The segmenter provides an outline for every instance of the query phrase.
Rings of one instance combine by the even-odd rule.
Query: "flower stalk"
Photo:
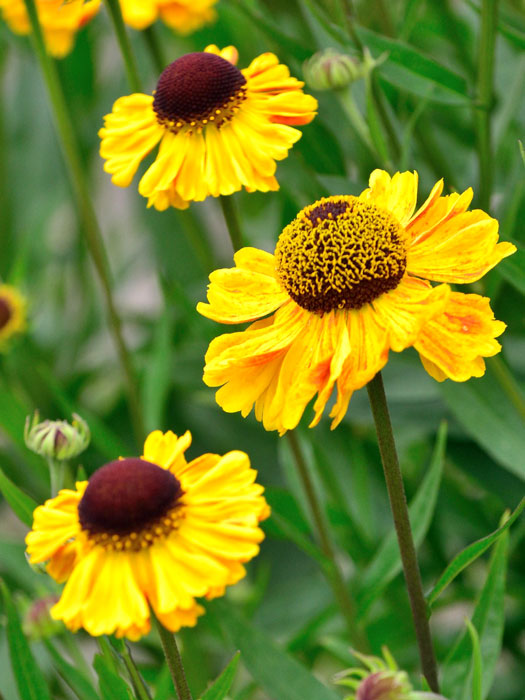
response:
[[[235,208],[235,206],[231,196],[220,196],[219,200],[234,252],[238,251],[244,245],[243,238]]]
[[[181,657],[174,634],[167,630],[152,613],[152,617],[154,618],[161,641],[166,660],[172,677],[177,694],[179,700],[193,700],[187,681]]]
[[[136,439],[140,445],[144,434],[143,420],[133,364],[123,336],[121,320],[115,305],[112,293],[108,260],[91,200],[85,176],[85,169],[82,163],[70,113],[55,64],[47,53],[35,3],[35,0],[24,0],[31,26],[35,50],[49,95],[55,122],[78,207],[78,213],[91,257],[101,284],[110,326],[117,350],[120,363],[125,377],[129,408]]]
[[[382,463],[403,566],[423,673],[432,691],[439,692],[436,660],[434,651],[418,562],[410,521],[406,497],[396,449],[382,377],[379,371],[374,378],[368,383],[367,388],[377,434]]]
[[[124,23],[119,0],[106,0],[106,4],[108,9],[123,58],[126,74],[131,87],[134,92],[142,92],[141,82],[137,66],[129,38]]]

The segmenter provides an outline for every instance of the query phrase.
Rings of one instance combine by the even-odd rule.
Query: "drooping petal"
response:
[[[155,22],[158,16],[157,0],[120,0],[120,4],[124,22],[129,26],[136,30],[141,31]]]
[[[410,274],[434,281],[454,283],[470,283],[479,279],[502,260],[516,250],[515,246],[506,242],[498,243],[498,222],[481,210],[463,211],[460,205],[460,213],[444,211],[442,206],[440,213],[442,217],[438,224],[421,233],[411,243],[407,257],[407,269]],[[455,199],[451,196],[446,204],[460,204],[461,196]]]
[[[235,254],[236,267],[217,270],[210,275],[210,282],[207,295],[209,304],[201,303],[197,304],[197,311],[207,318],[227,324],[233,324],[251,321],[271,313],[280,307],[289,297],[276,280],[274,256],[252,248],[243,248]]]
[[[359,196],[361,200],[377,206],[388,211],[393,214],[401,225],[405,226],[409,221],[415,209],[417,198],[418,176],[416,172],[397,172],[392,177],[385,171],[377,169],[372,172],[369,181],[369,188],[365,189]]]
[[[423,365],[432,377],[438,381],[442,381],[447,378],[460,382],[483,375],[485,371],[484,357],[489,357],[498,353],[502,346],[495,340],[505,329],[505,324],[495,319],[488,299],[475,294],[467,294],[452,292],[443,313],[432,319],[425,325],[414,346],[420,354]]]
[[[159,125],[152,107],[154,97],[143,94],[138,93],[119,98],[114,104],[112,112],[105,117],[105,126],[98,131],[101,139],[100,154],[106,161],[104,165],[104,170],[112,175],[112,181],[116,186],[125,187],[129,185],[141,162],[146,156],[157,144],[166,132],[164,128]]]
[[[389,343],[392,350],[399,352],[413,345],[421,330],[428,320],[442,312],[451,291],[447,285],[433,287],[426,281],[406,275],[396,289],[382,295],[372,303],[380,325],[388,329]]]
[[[213,7],[218,0],[157,0],[157,5],[161,19],[170,27],[183,36],[198,30],[204,25],[213,22],[217,17],[215,9]]]

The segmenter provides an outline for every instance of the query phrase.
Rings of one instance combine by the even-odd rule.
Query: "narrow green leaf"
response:
[[[502,466],[525,481],[525,462],[523,458],[525,451],[525,434],[524,425],[512,402],[498,381],[491,364],[492,357],[487,359],[486,372],[482,378],[476,378],[464,383],[448,381],[439,384],[439,389],[443,396],[447,405],[469,436]]]
[[[495,669],[501,650],[504,624],[504,600],[508,551],[509,533],[507,529],[499,539],[493,550],[486,580],[475,607],[471,620],[479,635],[481,654],[483,659],[482,680],[482,699],[487,698],[494,677]],[[443,665],[443,686],[442,691],[445,697],[452,697],[456,700],[471,700],[471,685],[469,681],[471,666],[471,642],[467,631],[463,631],[459,636]]]
[[[94,661],[94,668],[98,676],[100,692],[102,700],[133,700],[133,694],[126,682],[115,673],[109,666],[106,659],[101,654],[96,654]]]
[[[410,518],[416,547],[423,541],[431,522],[435,508],[440,485],[444,462],[447,430],[446,424],[442,423],[439,429],[429,470],[409,507]],[[357,600],[360,617],[364,616],[369,607],[393,578],[400,572],[402,567],[397,540],[393,530],[385,539],[372,560],[364,572],[360,582],[360,589],[357,595]]]
[[[84,675],[76,668],[64,659],[64,657],[58,652],[50,641],[46,639],[45,644],[47,649],[51,656],[59,674],[80,700],[99,700],[98,695],[92,685]]]
[[[19,617],[7,586],[1,580],[0,585],[3,596],[7,621],[7,636],[12,668],[20,695],[23,700],[52,700],[44,677],[36,663],[27,640],[23,633]]]
[[[480,644],[478,634],[476,629],[470,621],[466,619],[466,623],[472,644],[472,655],[471,672],[472,676],[471,695],[471,700],[482,700],[482,662]]]
[[[161,427],[165,402],[170,388],[170,378],[172,358],[172,351],[171,340],[174,324],[174,316],[171,308],[166,308],[164,312],[159,319],[155,330],[152,351],[146,365],[143,389],[144,418],[147,431],[152,431]]]
[[[238,612],[236,608],[223,600],[217,600],[208,606],[208,611],[222,628],[225,635],[233,646],[240,650],[243,663],[256,681],[271,698],[286,698],[286,700],[336,700],[339,696],[322,684],[297,661],[285,652],[279,649],[265,633],[254,626]]]
[[[499,528],[492,533],[478,540],[465,548],[452,560],[427,596],[427,601],[430,606],[434,603],[439,596],[454,579],[458,574],[474,561],[482,554],[511,526],[524,510],[525,506],[525,497],[519,504],[508,520]]]
[[[38,504],[34,500],[15,485],[5,474],[0,467],[0,491],[18,518],[27,526],[31,528],[33,521],[33,513]]]
[[[230,689],[234,679],[240,656],[240,652],[237,652],[219,676],[209,688],[205,691],[200,700],[223,700]]]

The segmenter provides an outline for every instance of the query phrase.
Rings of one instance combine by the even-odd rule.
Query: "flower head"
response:
[[[159,18],[179,34],[184,35],[194,32],[206,24],[213,22],[216,18],[215,5],[218,0],[120,0],[121,9],[125,23],[137,30],[145,29]]]
[[[129,185],[141,161],[160,143],[154,163],[148,168],[139,183],[139,192],[148,199],[148,205],[163,210],[169,207],[186,208],[191,201],[202,201],[208,196],[228,195],[244,187],[249,191],[279,189],[275,174],[277,160],[284,159],[292,145],[301,137],[301,132],[290,125],[309,123],[314,117],[318,101],[302,92],[303,83],[290,76],[288,69],[271,53],[261,54],[246,69],[240,70],[235,67],[237,52],[232,46],[221,50],[210,45],[202,52],[186,54],[169,65],[160,76],[154,95],[134,94],[118,99],[99,133],[102,140],[100,152],[105,161],[105,170],[112,174],[112,183],[122,187]]]
[[[67,581],[60,600],[51,610],[52,618],[61,620],[74,631],[82,627],[92,635],[111,634],[136,639],[150,630],[150,605],[163,625],[174,632],[182,626],[193,626],[204,611],[195,598],[223,595],[226,586],[235,583],[245,575],[243,564],[257,555],[263,535],[257,523],[268,516],[269,509],[262,495],[263,488],[254,483],[256,475],[245,452],[233,451],[223,456],[206,454],[188,463],[183,454],[192,441],[189,431],[179,438],[171,432],[156,431],[147,436],[142,457],[117,460],[103,466],[87,481],[77,483],[76,490],[64,490],[35,510],[33,528],[25,540],[31,563],[47,561],[47,571],[58,582]]]
[[[243,248],[234,255],[236,267],[211,273],[207,304],[198,304],[199,313],[221,323],[232,324],[254,321],[246,331],[222,335],[211,342],[205,358],[204,381],[209,386],[221,386],[215,397],[223,410],[248,415],[255,404],[255,415],[267,429],[283,433],[297,425],[308,403],[317,395],[311,427],[317,424],[335,387],[337,395],[330,414],[333,428],[344,418],[352,393],[367,384],[387,362],[390,349],[398,352],[414,345],[426,370],[439,381],[449,378],[459,382],[485,373],[484,357],[495,355],[502,349],[496,339],[506,326],[494,318],[487,297],[452,291],[447,283],[468,283],[479,279],[502,259],[516,251],[511,243],[498,243],[498,222],[480,210],[468,211],[473,191],[442,196],[443,182],[438,182],[423,205],[416,211],[417,173],[404,172],[391,176],[377,169],[370,177],[370,186],[358,196],[327,197],[303,209],[281,234],[274,255],[252,248]]]
[[[27,447],[43,457],[63,461],[75,457],[81,453],[88,447],[90,440],[90,432],[87,423],[77,414],[73,414],[73,420],[71,424],[64,420],[45,420],[39,423],[39,415],[36,411],[32,418],[28,416],[26,420],[24,436]]]
[[[16,288],[9,285],[0,284],[0,351],[6,347],[7,342],[12,336],[25,330],[26,324],[26,304],[25,300]]]
[[[39,19],[49,53],[56,58],[64,58],[72,49],[76,32],[92,19],[99,9],[102,0],[90,0],[86,2],[82,0],[70,0],[66,2],[62,0],[35,0]],[[32,31],[25,6],[24,0],[0,0],[0,12],[12,31],[21,35],[28,35]]]

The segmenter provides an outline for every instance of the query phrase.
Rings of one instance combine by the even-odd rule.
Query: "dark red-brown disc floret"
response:
[[[10,306],[6,300],[0,297],[0,329],[4,328],[12,317],[12,310]]]
[[[139,532],[164,516],[176,503],[182,494],[180,483],[171,472],[147,461],[137,458],[128,458],[111,462],[102,467],[91,477],[78,509],[80,525],[92,534],[105,533],[123,535],[133,532]]]
[[[225,107],[239,92],[247,80],[233,64],[217,55],[205,52],[195,52],[183,56],[171,63],[162,73],[157,85],[153,104],[153,108],[161,122],[198,123],[213,116],[216,111]]]

